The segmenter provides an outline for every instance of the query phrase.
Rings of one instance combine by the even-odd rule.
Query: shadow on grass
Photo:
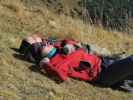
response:
[[[114,85],[110,86],[104,86],[103,84],[92,82],[87,82],[90,84],[94,86],[94,87],[105,88],[109,88],[113,90],[119,91],[127,93],[131,92],[126,89],[120,87],[123,85],[123,82],[120,82]]]
[[[21,60],[26,62],[33,63],[33,62],[27,60],[24,55],[15,53],[14,52],[13,57],[15,57],[17,59]]]
[[[19,49],[17,48],[11,48],[13,47],[9,48],[17,53],[19,53]]]
[[[56,77],[58,75],[53,75],[53,72],[51,75],[49,72],[49,74],[44,71],[42,71],[38,64],[32,61],[29,61],[23,54],[19,54],[19,50],[16,48],[9,48],[12,50],[16,52],[16,53],[13,54],[13,58],[14,57],[17,59],[31,63],[33,64],[29,67],[29,71],[30,70],[34,72],[38,73],[47,77],[54,81],[58,84],[62,83],[62,81],[58,79],[60,78]]]
[[[24,56],[24,55],[19,53],[19,49],[15,48],[9,48],[16,53],[13,54],[13,58],[14,57],[17,59],[22,60],[28,62],[30,62],[26,60]]]
[[[26,56],[25,57],[23,53],[22,55],[19,51],[19,49],[15,48],[9,48],[15,52],[13,55],[13,57],[17,58],[17,59],[31,63],[35,64],[35,61],[31,60],[33,61],[29,60]]]
[[[47,73],[43,68],[43,70],[39,67],[40,66],[35,64],[31,66],[30,65],[29,69],[34,72],[38,73],[45,76],[50,79],[54,81],[58,84],[62,83],[64,81],[59,80],[59,79],[56,74],[55,76],[54,73],[50,74],[52,73]]]

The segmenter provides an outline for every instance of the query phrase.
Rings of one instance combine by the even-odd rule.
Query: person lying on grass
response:
[[[49,74],[55,73],[61,80],[65,80],[69,77],[71,77],[82,80],[87,81],[88,81],[100,84],[104,86],[113,86],[124,81],[125,80],[131,79],[131,78],[133,75],[133,56],[130,56],[124,59],[117,60],[115,59],[108,59],[108,57],[104,57],[100,55],[96,56],[98,55],[91,54],[84,49],[80,46],[79,47],[79,42],[74,43],[76,42],[69,40],[69,42],[66,38],[66,40],[58,41],[58,43],[48,41],[48,39],[41,39],[43,38],[36,35],[35,35],[28,37],[22,41],[22,44],[27,45],[25,46],[25,50],[22,49],[23,47],[23,45],[20,46],[20,51],[21,53],[25,53],[27,57],[28,51],[31,56],[32,57],[36,58],[36,63],[38,60],[38,64],[40,61],[40,67],[48,72],[52,72]],[[28,48],[29,50],[29,51],[27,50]],[[34,52],[37,51],[36,53]]]
[[[50,44],[57,48],[59,52],[60,51],[63,55],[63,53],[67,55],[68,54],[69,54],[74,51],[78,49],[78,48],[82,48],[81,44],[79,44],[81,43],[72,39],[65,39],[61,40],[57,39],[54,39],[50,37],[46,37],[48,38],[41,36],[43,35],[34,34],[29,36],[28,36],[22,40],[19,50],[20,54],[24,55],[27,60],[32,62],[39,63],[39,62],[42,58],[40,53],[42,52],[40,50],[45,47],[49,45]]]
[[[98,56],[93,54],[89,54],[89,53],[84,50],[86,49],[80,48],[66,55],[61,53],[56,50],[58,49],[51,45],[48,45],[42,49],[41,53],[43,58],[40,62],[40,67],[42,70],[42,71],[44,70],[50,74],[56,75],[58,76],[60,80],[65,81],[69,77],[75,78],[80,80],[87,81],[98,84],[102,86],[108,87],[112,87],[118,85],[120,86],[120,84],[127,80],[133,80],[133,60],[133,55],[126,58],[117,60],[115,59],[109,59],[105,57]],[[133,81],[132,81],[132,85],[133,83]],[[131,86],[130,89],[132,88]]]

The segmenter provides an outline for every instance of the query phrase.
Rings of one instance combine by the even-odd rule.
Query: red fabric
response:
[[[61,48],[67,44],[77,45],[78,42],[72,39],[66,39],[62,40],[58,41],[58,40],[54,43],[54,47],[58,49],[59,53],[61,50]]]
[[[85,50],[81,49],[79,50],[78,50],[69,55],[65,56],[63,56],[59,54],[58,54],[51,59],[49,64],[48,65],[48,69],[54,72],[58,75],[61,80],[65,80],[69,77],[77,78],[83,80],[88,81],[95,80],[97,77],[98,72],[99,74],[100,68],[101,60],[97,57],[93,55],[91,55],[83,51]],[[76,71],[75,68],[79,67],[80,61],[85,61],[89,63],[90,63],[91,67],[91,69],[90,70],[86,69],[80,71]]]

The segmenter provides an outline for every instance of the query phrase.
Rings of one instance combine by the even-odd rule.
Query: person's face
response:
[[[54,48],[53,45],[50,45],[48,44],[42,48],[42,53],[46,54],[46,55]]]

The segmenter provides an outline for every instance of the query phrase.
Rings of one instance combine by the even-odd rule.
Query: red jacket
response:
[[[69,77],[77,78],[82,80],[89,81],[94,80],[96,79],[98,74],[100,71],[101,60],[96,56],[86,53],[83,49],[80,49],[76,51],[71,54],[70,54],[66,56],[61,56],[63,55],[58,54],[51,59],[47,67],[43,66],[44,69],[51,71],[56,73],[61,80],[65,80]],[[91,68],[89,69],[85,69],[80,71],[76,71],[75,68],[78,68],[80,63],[80,61],[84,61],[89,63],[91,66]]]

